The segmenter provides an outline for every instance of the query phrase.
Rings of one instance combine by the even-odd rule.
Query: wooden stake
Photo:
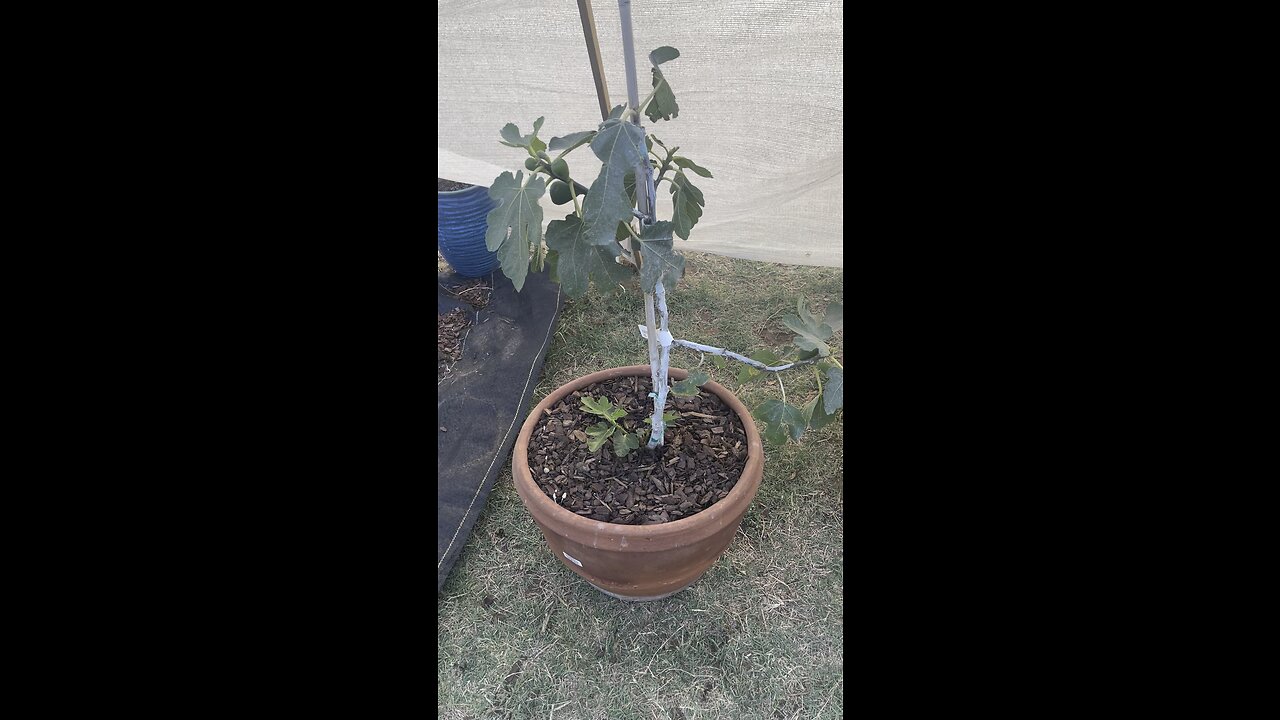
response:
[[[582,23],[588,51],[589,60],[594,80],[602,117],[602,121],[607,119],[611,108],[608,97],[608,93],[597,32],[590,0],[578,0],[578,6]]]

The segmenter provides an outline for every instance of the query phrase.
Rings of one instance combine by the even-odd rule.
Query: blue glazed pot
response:
[[[500,265],[496,252],[488,251],[485,244],[486,216],[497,204],[489,196],[487,187],[474,186],[456,191],[438,192],[438,247],[444,258],[459,275],[466,277],[479,277],[488,274]]]

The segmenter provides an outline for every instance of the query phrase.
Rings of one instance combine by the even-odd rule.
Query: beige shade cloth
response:
[[[676,238],[676,248],[779,263],[843,267],[843,3],[751,0],[715,0],[703,3],[635,0],[631,7],[640,98],[652,89],[648,52],[664,44],[678,48],[680,57],[661,66],[679,103],[679,115],[670,121],[644,122],[645,129],[713,173],[714,178],[691,177],[706,199],[705,211],[687,242]],[[576,0],[523,0],[448,2],[438,0],[438,177],[488,186],[500,172],[521,170],[526,151],[498,144],[500,128],[511,121],[526,135],[538,116],[546,118],[539,136],[545,139],[596,128],[601,119]],[[611,106],[625,103],[627,96],[617,2],[592,2]],[[589,187],[599,169],[599,162],[585,145],[566,156],[574,179]],[[665,181],[658,189],[658,218],[671,219],[670,195]],[[545,223],[572,212],[572,205],[555,206],[544,196]]]

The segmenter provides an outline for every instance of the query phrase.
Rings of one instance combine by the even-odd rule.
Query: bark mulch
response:
[[[646,448],[649,425],[643,421],[652,413],[649,379],[630,376],[593,384],[553,406],[530,440],[528,463],[544,493],[562,506],[586,518],[620,524],[653,525],[695,515],[725,497],[739,479],[747,459],[747,441],[741,421],[717,396],[702,390],[695,398],[668,397],[668,411],[674,410],[680,417],[667,427],[664,445],[652,451]],[[607,396],[615,406],[628,410],[618,424],[642,436],[640,449],[621,459],[614,454],[612,439],[595,452],[588,451],[584,429],[603,420],[580,409],[582,395]]]
[[[462,357],[462,346],[476,310],[482,309],[488,305],[493,293],[493,287],[488,285],[485,278],[474,278],[461,280],[450,284],[440,283],[441,288],[449,295],[468,303],[475,310],[468,312],[462,308],[456,308],[446,313],[438,314],[438,380],[446,376],[450,367]]]
[[[462,338],[465,330],[469,323],[469,314],[458,308],[443,314],[438,314],[438,378],[447,372],[448,367],[459,360],[462,354]]]
[[[493,287],[489,284],[487,276],[479,278],[463,279],[449,285],[441,284],[446,293],[467,303],[476,309],[481,309],[487,306],[492,295]]]
[[[464,189],[472,186],[471,184],[459,182],[441,178],[438,178],[438,192],[443,192],[454,191]]]

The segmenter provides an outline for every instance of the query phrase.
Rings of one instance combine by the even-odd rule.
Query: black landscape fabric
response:
[[[530,273],[520,293],[501,272],[495,271],[482,278],[483,284],[494,289],[487,305],[479,310],[445,291],[463,280],[454,274],[438,276],[438,314],[459,308],[467,312],[470,325],[461,344],[461,357],[442,378],[438,369],[438,590],[442,587],[484,505],[497,475],[507,462],[521,425],[526,418],[532,393],[540,378],[544,359],[563,300],[558,285],[549,281],[548,273]]]

